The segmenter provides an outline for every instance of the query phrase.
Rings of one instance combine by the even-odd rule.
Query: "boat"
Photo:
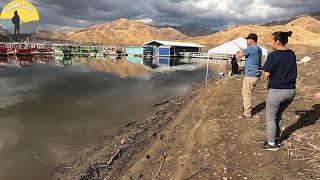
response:
[[[56,55],[60,55],[69,56],[73,53],[72,52],[75,48],[75,46],[68,44],[54,44],[53,47],[54,52]]]
[[[11,50],[12,52],[12,50],[8,44],[6,43],[0,43],[0,56],[8,56],[8,54]]]
[[[49,44],[37,44],[36,47],[37,52],[42,53],[52,53],[53,51],[53,45]]]
[[[15,54],[18,56],[31,56],[32,54],[33,51],[34,53],[35,49],[36,49],[34,44],[26,43],[18,43],[17,45],[16,43],[15,50]]]
[[[123,51],[121,47],[109,46],[107,49],[108,54],[111,55],[121,56]]]

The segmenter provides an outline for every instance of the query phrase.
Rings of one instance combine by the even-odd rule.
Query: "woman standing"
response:
[[[266,102],[266,113],[267,135],[267,141],[263,145],[263,149],[268,150],[278,150],[280,145],[280,141],[282,121],[282,114],[286,108],[290,105],[295,95],[296,91],[296,84],[297,72],[296,57],[295,53],[291,50],[285,47],[288,41],[288,37],[292,36],[292,31],[286,32],[280,32],[280,31],[272,34],[270,38],[270,45],[273,50],[269,55],[265,64],[263,68],[264,72],[264,76],[269,79],[268,87],[269,91],[268,96]]]

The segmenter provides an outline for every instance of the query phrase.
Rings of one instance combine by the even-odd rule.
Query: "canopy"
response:
[[[219,46],[213,48],[208,51],[209,54],[235,54],[238,50],[239,52],[239,48],[238,46],[245,49],[247,46],[246,41],[247,40],[243,38],[239,38],[234,40],[232,41],[234,42],[230,41]],[[262,50],[262,55],[268,56],[268,49],[265,47],[258,44]]]

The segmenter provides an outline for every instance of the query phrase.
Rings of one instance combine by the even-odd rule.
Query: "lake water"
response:
[[[195,64],[188,60],[162,58],[158,59],[151,59],[131,57],[118,58],[114,57],[94,59],[87,57],[42,57],[29,57],[13,58],[0,57],[0,82],[0,179],[20,180],[29,179],[36,180],[52,178],[52,172],[42,164],[41,160],[54,169],[66,163],[70,163],[78,159],[80,155],[87,151],[107,136],[116,134],[128,123],[152,111],[152,105],[169,97],[184,93],[191,86],[201,80],[205,80],[206,69],[199,64]]]

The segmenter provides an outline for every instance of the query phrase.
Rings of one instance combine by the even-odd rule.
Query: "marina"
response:
[[[123,56],[134,57],[157,58],[161,58],[165,57],[170,58],[201,58],[199,59],[207,58],[216,63],[221,63],[225,64],[230,63],[230,59],[233,55],[221,53],[223,54],[215,53],[214,55],[207,52],[201,52],[201,50],[204,46],[193,43],[172,42],[168,41],[158,41],[154,40],[156,41],[151,41],[140,46],[104,46],[88,45],[66,44],[38,43],[6,43],[4,42],[0,43],[0,56],[39,56],[43,55],[64,56],[78,56],[99,57],[114,56],[119,57]]]

